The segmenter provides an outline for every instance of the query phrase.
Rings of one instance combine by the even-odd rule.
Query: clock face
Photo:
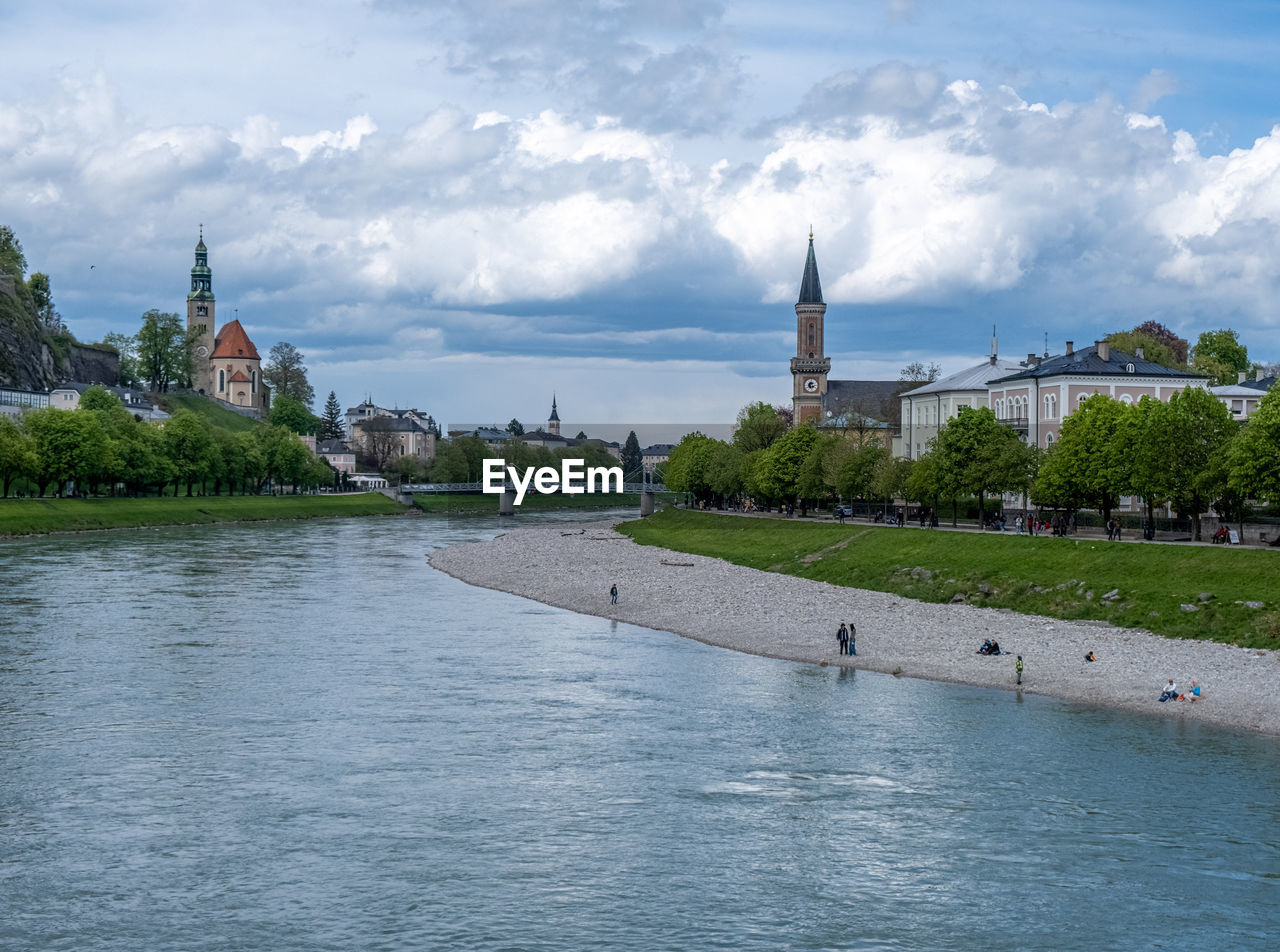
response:
[[[807,378],[804,382],[804,388],[806,392],[812,393],[817,391],[818,387],[818,381],[813,378]]]
[[[203,345],[199,345],[195,350],[196,355],[201,358],[207,357],[209,352],[207,347]]]

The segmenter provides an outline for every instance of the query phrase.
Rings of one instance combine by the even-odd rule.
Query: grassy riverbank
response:
[[[393,514],[406,512],[405,508],[382,494],[368,493],[359,495],[213,496],[195,497],[59,499],[0,499],[0,537],[7,536],[130,527]]]
[[[721,558],[734,563],[845,586],[881,591],[929,602],[950,602],[959,594],[969,603],[1064,619],[1095,619],[1175,637],[1206,639],[1252,647],[1280,648],[1280,553],[1266,550],[1131,543],[937,531],[860,525],[838,526],[670,510],[643,521],[619,527],[639,543]],[[1264,603],[1260,610],[1244,603]]]
[[[542,511],[566,509],[598,509],[635,507],[638,513],[641,496],[637,493],[603,493],[564,495],[560,494],[541,495],[530,492],[516,510],[517,514],[522,511]],[[470,513],[497,514],[499,496],[487,494],[419,494],[414,497],[414,505],[427,513]],[[675,493],[657,494],[656,502],[659,507],[674,500]]]

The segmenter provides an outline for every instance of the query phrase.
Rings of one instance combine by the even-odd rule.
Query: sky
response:
[[[729,421],[750,401],[790,404],[794,311],[811,226],[827,309],[826,340],[834,378],[893,378],[912,360],[959,371],[987,354],[993,324],[1006,357],[1081,344],[1154,318],[1185,336],[1234,327],[1256,361],[1280,360],[1280,57],[1280,4],[1066,0],[713,2],[709,0],[371,0],[367,2],[19,2],[0,3],[0,221],[18,233],[31,268],[50,274],[56,307],[81,341],[136,330],[147,308],[184,313],[194,246],[203,226],[220,323],[238,316],[261,351],[286,340],[303,352],[319,406],[332,389],[346,408],[369,396],[381,406],[421,408],[441,421],[544,421],[554,392],[565,423]]]

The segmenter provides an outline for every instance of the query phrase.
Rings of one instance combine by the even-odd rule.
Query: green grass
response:
[[[328,517],[398,514],[406,512],[405,508],[379,492],[358,495],[225,496],[147,498],[43,499],[0,499],[0,536],[132,527]]]
[[[638,510],[640,503],[639,493],[601,493],[568,495],[554,494],[541,495],[532,493],[527,495],[515,512],[542,511],[566,509],[597,509],[634,507]],[[414,505],[427,513],[498,513],[499,496],[490,494],[419,494],[414,496]],[[675,493],[658,493],[655,500],[658,506],[674,501]]]
[[[722,558],[739,564],[852,587],[888,592],[923,601],[948,602],[961,593],[969,603],[1064,619],[1095,619],[1175,637],[1213,640],[1249,647],[1280,648],[1280,551],[1129,543],[994,534],[935,532],[866,525],[821,525],[670,510],[619,528],[640,543]],[[1249,609],[1244,601],[1264,602],[1264,609]],[[1120,595],[1110,602],[1101,597],[1116,588]],[[1197,604],[1196,612],[1181,611],[1182,604]],[[1209,593],[1214,597],[1200,604],[1199,593]]]
[[[259,421],[243,416],[218,404],[216,400],[191,393],[166,393],[154,395],[156,401],[170,414],[176,413],[178,409],[188,409],[213,425],[232,432],[248,431],[263,426]]]

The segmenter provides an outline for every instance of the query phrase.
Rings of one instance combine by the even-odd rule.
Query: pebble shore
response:
[[[971,606],[922,603],[886,593],[841,587],[637,544],[605,522],[581,526],[552,525],[516,529],[491,541],[454,546],[430,553],[431,566],[470,584],[511,593],[565,609],[670,632],[724,648],[792,661],[847,666],[896,675],[1015,691],[1014,655],[1022,654],[1025,666],[1021,691],[1280,736],[1280,653],[1170,638],[1096,622],[1074,622]],[[1161,686],[1170,677],[1185,691],[1197,679],[1205,690],[1202,702],[1157,702]],[[839,655],[835,632],[841,620],[857,626],[857,657]],[[1008,654],[992,657],[976,654],[986,638],[995,639]],[[618,604],[610,604],[609,588],[618,584]],[[1083,661],[1090,650],[1100,659],[1095,664]]]

